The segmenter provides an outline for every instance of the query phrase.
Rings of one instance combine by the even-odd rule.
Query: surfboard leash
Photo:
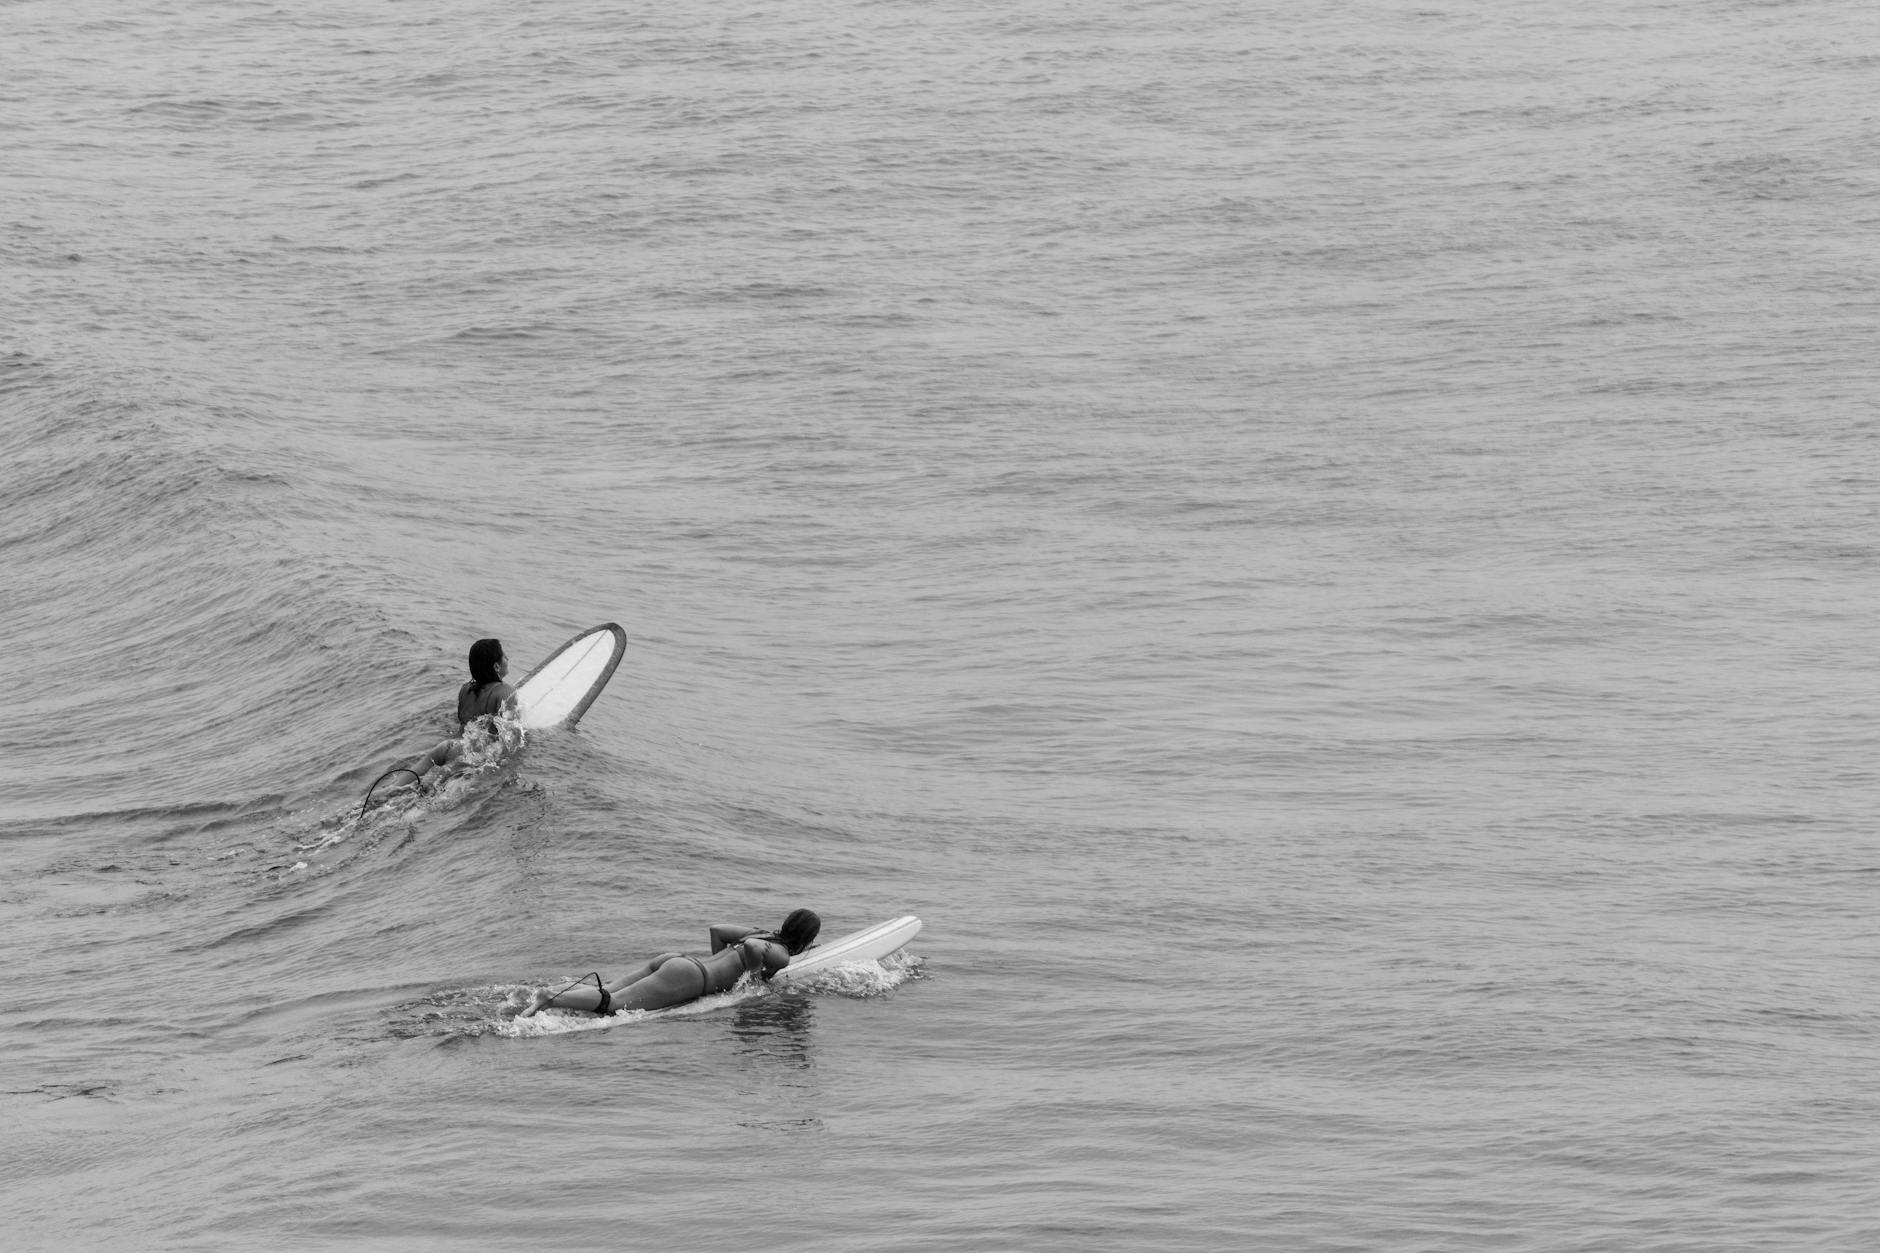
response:
[[[551,1000],[577,985],[588,980],[592,980],[596,986],[597,992],[605,991],[605,986],[597,970],[570,981],[550,996]]]
[[[371,784],[366,793],[360,809],[359,820],[363,820],[368,809],[373,795],[379,785],[392,776],[401,773],[410,774],[422,790],[422,777],[416,771],[406,767],[394,767],[381,775]]]
[[[598,971],[594,971],[570,981],[547,998],[540,1004],[544,1007],[571,988],[591,979],[602,999],[602,1004],[607,1001],[607,991]]]

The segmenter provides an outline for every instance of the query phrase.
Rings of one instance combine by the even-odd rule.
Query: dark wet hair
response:
[[[478,639],[469,650],[468,663],[472,681],[480,686],[499,681],[500,676],[496,672],[496,663],[505,656],[500,640],[492,638]]]
[[[820,931],[821,919],[816,913],[808,909],[797,909],[786,918],[778,932],[778,938],[793,956],[808,948],[815,940]]]

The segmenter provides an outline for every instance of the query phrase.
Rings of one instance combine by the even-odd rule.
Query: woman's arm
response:
[[[716,953],[754,932],[756,928],[731,924],[714,924],[709,929],[711,952]]]
[[[747,970],[761,969],[763,978],[767,980],[790,963],[790,956],[787,947],[775,941],[754,936],[740,940],[740,946],[746,951],[743,960]]]

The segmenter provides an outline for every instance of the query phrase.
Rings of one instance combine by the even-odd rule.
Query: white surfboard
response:
[[[914,938],[922,930],[922,923],[916,916],[908,915],[887,921],[829,942],[816,945],[792,958],[787,966],[771,978],[773,983],[824,971],[844,963],[875,960],[892,954]]]
[[[621,659],[627,641],[623,630],[615,623],[606,623],[575,635],[527,675],[517,687],[518,721],[523,728],[531,730],[574,725],[608,682]]]

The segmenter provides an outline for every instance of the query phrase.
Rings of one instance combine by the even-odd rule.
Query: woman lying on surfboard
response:
[[[820,917],[809,909],[796,909],[774,933],[725,923],[709,927],[711,951],[705,958],[676,953],[659,954],[611,984],[603,984],[598,973],[554,993],[536,992],[518,1017],[529,1017],[545,1007],[581,1010],[605,1016],[623,1011],[665,1008],[733,987],[746,972],[759,972],[767,980],[815,941],[820,929]]]

